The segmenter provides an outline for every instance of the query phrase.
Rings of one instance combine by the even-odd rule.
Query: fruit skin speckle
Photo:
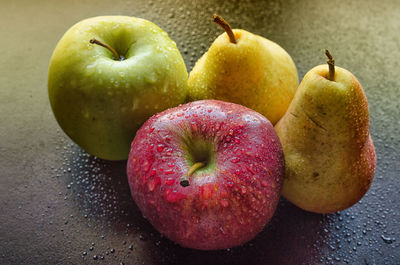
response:
[[[205,250],[223,249],[241,245],[255,237],[272,218],[279,200],[284,172],[284,162],[282,148],[272,125],[265,117],[258,113],[240,105],[214,100],[205,100],[193,102],[156,114],[147,121],[138,132],[132,144],[127,169],[128,180],[133,198],[143,214],[160,233],[184,247]],[[199,143],[214,154],[208,164],[194,173],[190,178],[190,185],[186,187],[180,185],[179,180],[188,170],[193,163],[192,145]],[[151,144],[157,148],[148,148]]]

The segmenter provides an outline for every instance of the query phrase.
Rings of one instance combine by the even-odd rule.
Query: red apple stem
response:
[[[197,162],[191,166],[188,171],[186,175],[182,176],[180,179],[180,185],[184,187],[186,187],[190,185],[189,179],[192,174],[198,169],[206,165],[202,162]]]
[[[328,58],[328,59],[327,63],[329,67],[329,71],[328,78],[330,81],[334,81],[335,71],[335,66],[334,64],[335,62],[332,56],[328,50],[326,49],[325,48],[325,53]]]
[[[214,14],[212,18],[213,18],[213,21],[222,27],[228,35],[230,40],[230,42],[235,44],[237,43],[233,32],[231,26],[220,16],[216,14]]]
[[[111,51],[115,59],[116,60],[120,61],[121,59],[120,55],[118,53],[115,49],[108,45],[102,42],[97,40],[97,39],[94,38],[90,40],[91,45],[92,44],[96,44],[106,48],[110,51]]]

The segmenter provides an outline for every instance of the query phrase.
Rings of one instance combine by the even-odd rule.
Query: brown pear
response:
[[[361,85],[354,75],[345,69],[334,66],[334,61],[327,50],[328,64],[314,67],[304,76],[286,113],[275,127],[281,141],[285,155],[286,171],[282,193],[284,197],[297,206],[305,210],[318,213],[331,213],[348,208],[360,200],[368,190],[373,179],[376,165],[376,156],[374,146],[369,131],[369,112],[367,100]]]

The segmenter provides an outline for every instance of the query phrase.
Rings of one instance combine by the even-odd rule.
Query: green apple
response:
[[[103,159],[112,160],[120,160],[127,159],[131,143],[138,129],[152,115],[163,110],[183,103],[186,97],[188,73],[181,55],[176,46],[175,42],[168,37],[167,33],[153,23],[144,19],[124,16],[102,16],[83,20],[73,26],[66,32],[57,45],[51,58],[48,76],[48,90],[51,106],[57,121],[66,134],[75,142],[89,153]]]

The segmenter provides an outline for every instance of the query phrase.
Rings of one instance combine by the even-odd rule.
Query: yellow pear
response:
[[[190,101],[205,99],[218,99],[244,105],[262,114],[274,124],[284,115],[295,93],[298,83],[298,74],[294,63],[289,54],[277,44],[265,38],[241,29],[232,30],[228,23],[219,16],[213,15],[214,21],[223,27],[226,32],[217,37],[209,49],[196,63],[189,76],[188,84]]]
[[[334,61],[327,50],[328,64],[317,66],[309,71],[304,77],[286,113],[275,127],[282,144],[285,156],[286,174],[282,191],[282,195],[292,203],[305,210],[318,213],[331,213],[348,208],[360,200],[368,190],[373,179],[376,165],[376,158],[374,146],[369,131],[369,113],[367,100],[362,87],[354,75],[345,69],[334,66]]]

